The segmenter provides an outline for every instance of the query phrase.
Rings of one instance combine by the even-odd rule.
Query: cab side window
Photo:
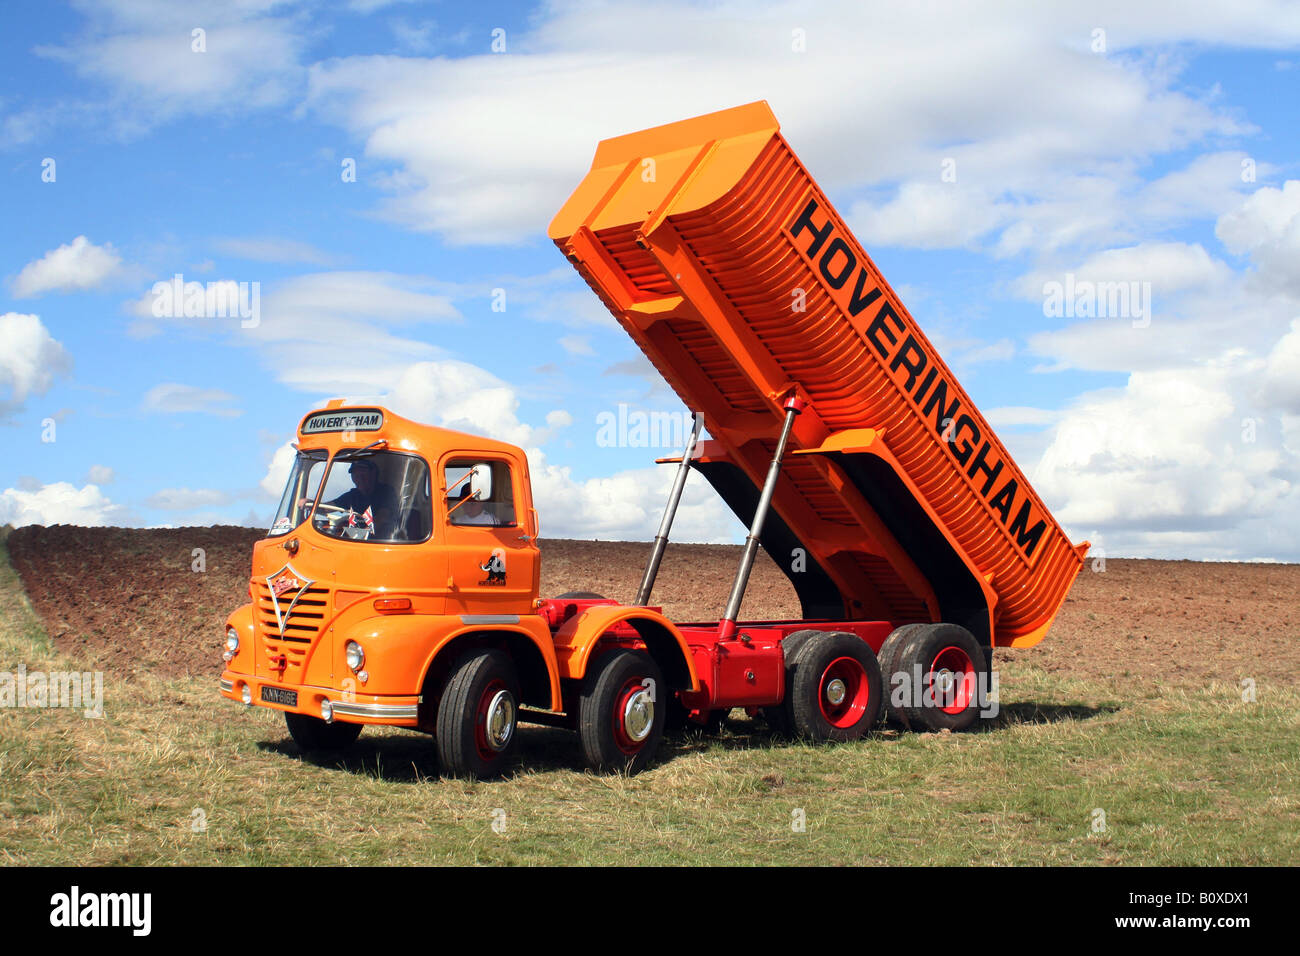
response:
[[[508,462],[486,459],[458,459],[448,463],[445,468],[446,506],[450,524],[457,526],[512,527],[517,523],[510,470]]]

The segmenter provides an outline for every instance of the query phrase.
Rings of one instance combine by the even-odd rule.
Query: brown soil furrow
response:
[[[226,613],[246,601],[251,545],[263,534],[255,529],[221,527],[154,530],[31,526],[13,531],[7,542],[13,562],[56,647],[88,663],[128,675],[147,670],[167,676],[218,674]],[[1300,674],[1300,565],[1108,559],[1103,574],[1086,563],[1047,639],[1034,649],[1004,652],[1004,659],[1031,660],[1045,670],[1082,678],[1148,679],[1158,684],[1255,679],[1260,686],[1294,681]],[[542,595],[589,589],[626,602],[634,596],[649,548],[647,543],[543,540]],[[739,557],[737,546],[671,545],[653,596],[672,620],[715,620],[723,607]],[[799,612],[792,588],[771,560],[760,555],[742,613],[749,619],[795,617]],[[203,549],[206,571],[192,571],[195,548]]]

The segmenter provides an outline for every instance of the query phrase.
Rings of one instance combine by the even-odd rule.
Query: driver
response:
[[[392,487],[380,481],[377,465],[370,458],[359,458],[349,465],[349,474],[354,487],[331,501],[322,503],[344,510],[350,510],[360,516],[369,508],[374,519],[374,535],[381,538],[390,536],[397,511],[397,496]]]

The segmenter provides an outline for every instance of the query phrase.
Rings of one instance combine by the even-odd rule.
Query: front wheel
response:
[[[579,736],[588,767],[598,772],[619,771],[635,774],[649,765],[661,741],[670,691],[664,684],[660,669],[651,657],[643,651],[620,650],[608,653],[595,664],[584,681],[579,710]]]
[[[291,737],[303,752],[337,752],[345,749],[355,742],[362,730],[362,724],[339,722],[328,723],[319,718],[286,711],[285,715],[287,728]]]
[[[439,704],[436,725],[436,740],[443,769],[448,775],[467,778],[486,779],[500,775],[507,763],[515,742],[520,694],[518,680],[510,657],[498,650],[480,650],[467,653],[455,666],[446,684]]]

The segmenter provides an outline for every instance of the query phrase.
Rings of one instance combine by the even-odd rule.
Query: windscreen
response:
[[[363,542],[396,543],[426,541],[431,533],[431,506],[429,469],[425,461],[417,456],[393,452],[340,452],[330,464],[319,499],[311,513],[311,526],[326,536]]]
[[[300,450],[297,454],[289,475],[284,492],[269,532],[269,536],[278,536],[287,533],[303,522],[310,511],[310,505],[314,501],[325,471],[328,456],[326,450]]]

